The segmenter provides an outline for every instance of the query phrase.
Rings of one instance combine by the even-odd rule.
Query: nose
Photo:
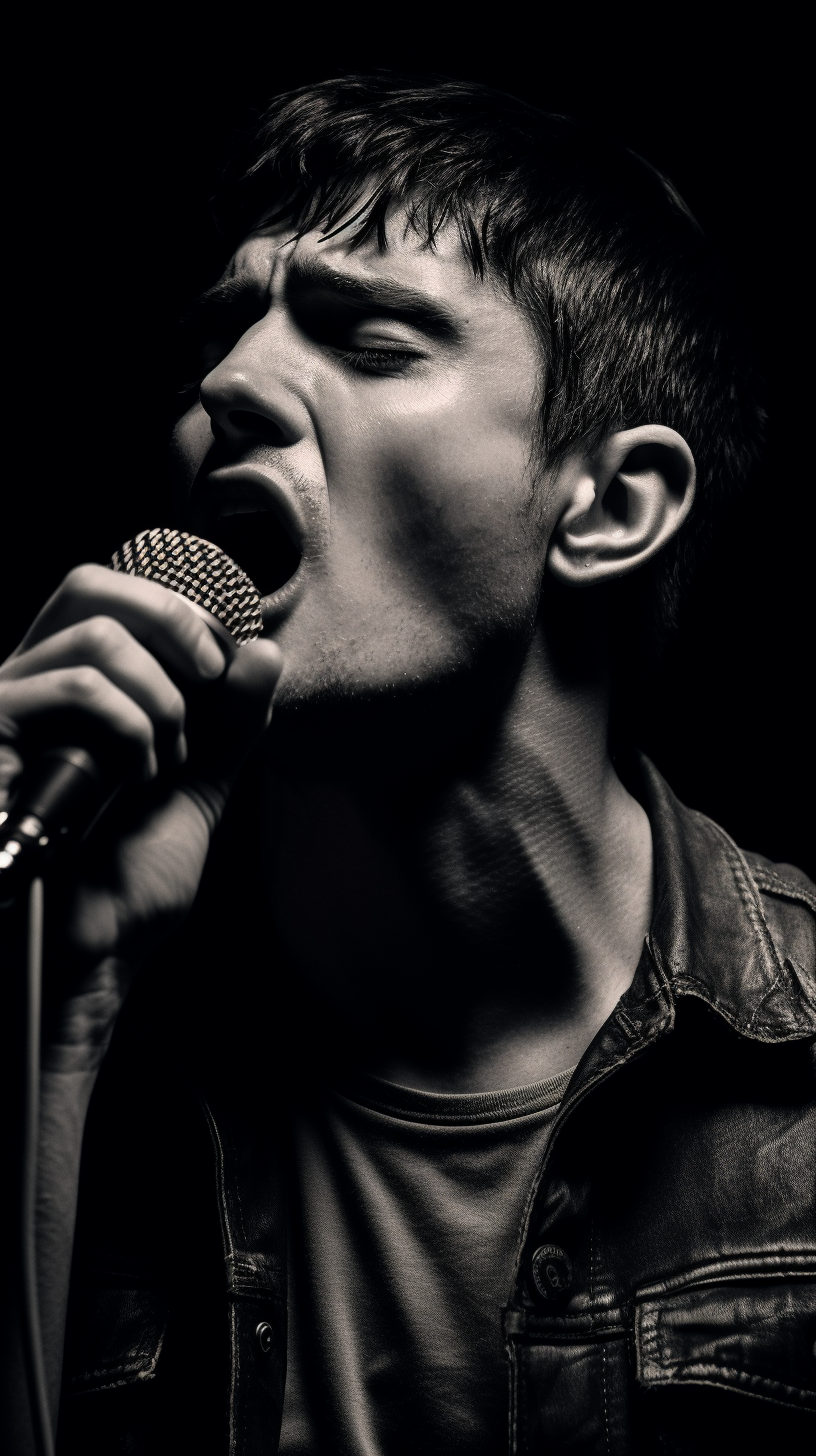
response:
[[[269,347],[270,342],[251,337],[253,330],[203,379],[200,389],[201,402],[211,421],[212,432],[216,440],[234,448],[261,442],[279,447],[292,446],[302,439],[308,426],[308,413],[303,402],[284,378],[282,370],[276,366],[276,351]]]

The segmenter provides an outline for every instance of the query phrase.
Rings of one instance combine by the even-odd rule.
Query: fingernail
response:
[[[144,782],[149,782],[157,776],[158,772],[158,765],[156,753],[154,748],[150,747],[147,752],[145,759],[143,771]]]
[[[188,747],[185,733],[180,733],[176,742],[175,753],[175,762],[180,765],[186,762],[188,755]]]
[[[196,652],[196,660],[198,668],[202,675],[208,678],[214,678],[220,676],[223,672],[226,664],[225,657],[214,636],[208,630],[199,641]]]

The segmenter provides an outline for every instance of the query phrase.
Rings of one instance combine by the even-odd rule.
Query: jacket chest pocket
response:
[[[736,1449],[771,1451],[781,1446],[789,1452],[812,1450],[816,1437],[816,1284],[812,1279],[795,1278],[713,1282],[637,1301],[634,1335],[640,1427],[645,1449],[678,1453]]]
[[[168,1301],[163,1292],[150,1288],[98,1283],[85,1288],[81,1301],[75,1301],[67,1345],[64,1378],[66,1393],[78,1395],[154,1379],[168,1321]]]

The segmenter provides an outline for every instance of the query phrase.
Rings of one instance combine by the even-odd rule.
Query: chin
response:
[[[294,633],[280,632],[272,635],[283,653],[284,664],[275,699],[276,708],[291,708],[347,702],[373,702],[384,698],[406,700],[427,687],[461,675],[469,666],[444,655],[417,652],[416,645],[421,639],[418,632],[410,645],[399,641],[392,645],[372,638],[371,628],[367,625],[357,633],[350,632],[323,634],[309,642],[297,641]]]

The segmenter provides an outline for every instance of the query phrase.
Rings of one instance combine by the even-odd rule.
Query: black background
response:
[[[647,689],[639,737],[682,798],[716,818],[745,846],[816,871],[809,812],[813,570],[809,278],[803,57],[806,39],[781,16],[748,9],[646,13],[618,9],[607,19],[585,10],[423,7],[329,10],[233,4],[221,13],[183,5],[156,12],[119,7],[93,19],[75,13],[42,31],[33,23],[11,53],[19,101],[6,142],[11,252],[6,276],[7,350],[3,648],[11,648],[46,594],[79,559],[105,560],[120,541],[143,527],[171,521],[163,454],[170,408],[170,344],[174,322],[185,304],[219,273],[224,251],[209,206],[221,169],[267,99],[277,91],[352,69],[422,70],[484,81],[552,110],[594,118],[670,175],[727,261],[744,299],[770,422],[764,462],[723,529],[679,647]]]

